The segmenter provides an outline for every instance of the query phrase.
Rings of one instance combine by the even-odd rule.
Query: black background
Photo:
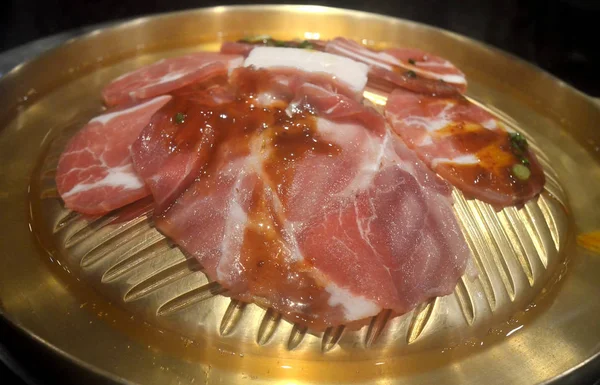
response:
[[[404,18],[444,28],[488,43],[517,55],[545,69],[590,95],[600,96],[600,44],[597,40],[600,36],[600,0],[476,0],[366,1],[346,0],[342,1],[320,1],[298,2],[356,9]],[[22,0],[0,0],[0,53],[36,39],[82,26],[143,15],[207,6],[232,4],[228,2],[192,0],[48,0],[44,1]],[[0,363],[0,384],[24,384],[4,366]],[[0,342],[8,345],[14,344],[13,333],[1,327]],[[54,383],[57,379],[44,376],[39,383]],[[597,377],[593,376],[587,381],[578,383],[585,385],[594,383]],[[249,1],[239,1],[231,3],[243,4],[256,3]],[[265,0],[261,3],[281,3],[286,2]]]
[[[299,2],[357,9],[419,21],[454,31],[494,45],[536,64],[591,95],[600,96],[600,76],[596,75],[600,64],[599,36],[600,0],[420,0],[371,1],[343,0],[339,1],[317,1]],[[38,38],[81,26],[119,19],[174,10],[225,4],[230,2],[191,0],[48,0],[44,1],[22,0],[4,0],[0,6],[0,52]],[[282,3],[287,1],[264,0],[258,3]],[[236,1],[240,4],[257,3],[250,1]]]

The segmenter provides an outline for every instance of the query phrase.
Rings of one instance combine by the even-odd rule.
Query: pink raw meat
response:
[[[248,55],[257,45],[241,42],[237,42],[227,41],[222,43],[220,50],[221,54],[228,54],[241,55],[247,57]]]
[[[57,185],[67,207],[82,213],[102,214],[151,194],[155,201],[155,226],[190,256],[199,260],[210,279],[221,283],[232,297],[275,309],[289,320],[319,330],[332,326],[363,321],[387,308],[401,315],[429,298],[450,294],[465,269],[470,254],[451,208],[450,187],[409,150],[379,112],[363,102],[361,86],[351,88],[329,73],[313,68],[314,74],[287,67],[257,69],[253,66],[230,69],[241,64],[241,56],[202,53],[159,62],[119,78],[105,89],[105,100],[112,105],[169,93],[136,105],[115,109],[90,121],[69,143],[58,164]],[[450,95],[458,94],[454,87],[424,77],[407,83],[429,91],[451,89]],[[351,79],[366,79],[367,67],[357,64],[353,70]]]
[[[131,146],[154,113],[170,100],[171,96],[161,96],[136,105],[114,109],[93,119],[72,138],[61,155],[58,164],[56,180],[58,191],[68,208],[86,214],[103,214],[137,200],[147,195],[148,190],[143,182],[134,171],[130,153]]]
[[[132,146],[132,157],[136,171],[150,189],[156,203],[156,211],[161,212],[197,177],[200,170],[206,162],[213,148],[216,139],[214,130],[220,117],[216,110],[219,106],[233,101],[234,96],[228,88],[226,73],[199,84],[195,84],[173,92],[171,101],[157,112]]]
[[[394,48],[378,51],[369,48],[349,39],[338,37],[326,43],[325,51],[334,54],[347,57],[370,65],[369,80],[371,85],[377,84],[386,87],[380,83],[387,83],[416,92],[437,95],[452,95],[458,91],[465,92],[467,83],[464,74],[451,63],[444,59],[417,49],[399,48]]]
[[[462,97],[436,97],[414,93],[403,89],[398,89],[390,94],[385,109],[385,115],[396,133],[401,136],[405,143],[434,171],[461,190],[468,196],[490,203],[498,209],[508,206],[521,204],[536,196],[542,191],[545,181],[544,172],[535,155],[530,149],[524,148],[520,156],[516,153],[511,138],[515,133],[498,119],[483,109]],[[523,167],[525,163],[531,175],[525,180],[519,179],[512,170],[515,165]]]
[[[450,189],[392,134],[381,115],[353,99],[316,84],[295,82],[295,77],[308,78],[302,71],[287,71],[288,82],[281,82],[281,72],[238,68],[231,80],[238,91],[236,101],[216,109],[226,123],[212,128],[220,133],[200,175],[155,222],[158,229],[175,241],[188,255],[198,258],[209,276],[227,288],[232,297],[272,307],[290,319],[317,329],[364,319],[386,308],[402,314],[428,298],[449,294],[464,271],[469,253],[451,208]],[[284,85],[292,85],[287,92],[273,92],[265,85]]]
[[[199,82],[212,77],[222,72],[236,67],[242,64],[244,58],[239,55],[230,55],[208,52],[199,52],[180,57],[165,59],[125,74],[117,78],[105,87],[103,91],[103,97],[106,104],[110,106],[149,98],[167,93],[195,82]]]

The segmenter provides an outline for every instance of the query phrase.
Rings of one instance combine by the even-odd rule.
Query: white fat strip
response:
[[[442,74],[430,71],[423,67],[440,67],[449,68],[453,67],[452,64],[447,61],[443,63],[427,62],[417,62],[413,65],[408,67],[412,69],[417,73],[429,77],[442,80],[448,83],[457,84],[465,84],[467,83],[464,75],[458,74]]]
[[[438,79],[448,83],[457,84],[467,84],[466,80],[464,76],[455,74],[442,74],[434,72],[429,71],[425,69],[421,69],[416,66],[407,66],[407,68],[411,68],[415,73],[422,75],[426,77]]]
[[[233,258],[239,258],[241,244],[243,241],[243,236],[248,219],[247,214],[240,205],[236,196],[239,190],[241,182],[244,178],[243,173],[237,176],[236,183],[232,186],[230,203],[225,224],[224,234],[221,244],[221,258],[216,270],[218,279],[223,282],[230,282],[230,277],[231,264],[229,261]]]
[[[490,130],[494,129],[498,127],[497,123],[495,119],[489,119],[489,120],[482,122],[481,125],[485,128]]]
[[[352,123],[342,123],[334,122],[328,119],[322,118],[317,118],[317,126],[316,124],[317,132],[324,138],[338,144],[342,144],[348,142],[350,138],[354,136],[357,131],[362,131],[365,129],[361,125]]]
[[[418,61],[414,64],[418,67],[437,67],[448,68],[452,68],[453,66],[450,62],[446,61],[441,62],[427,61]]]
[[[126,165],[117,167],[107,168],[107,174],[103,179],[90,183],[77,183],[71,190],[61,195],[64,199],[76,194],[94,189],[104,187],[113,187],[117,188],[120,187],[126,190],[131,190],[138,189],[144,186],[143,182],[135,173],[131,165]]]
[[[237,57],[228,61],[228,68],[232,69],[235,68],[240,67],[242,66],[244,62],[244,57],[242,56],[238,56],[240,57]]]
[[[236,58],[228,61],[228,75],[232,75],[231,74],[234,69],[242,66],[244,62],[244,58],[241,56],[238,58]]]
[[[130,71],[132,72],[128,72],[121,75],[111,81],[111,84],[119,81],[127,77],[136,71]]]
[[[382,161],[386,157],[390,135],[388,131],[383,138],[372,136],[361,142],[363,151],[359,154],[362,158],[360,170],[356,174],[354,178],[340,194],[342,196],[355,194],[358,191],[364,190],[371,186],[372,180],[380,170]],[[356,124],[338,123],[322,118],[318,118],[317,123],[317,132],[324,138],[333,143],[342,144],[349,141],[357,130],[361,132],[365,129],[361,126]]]
[[[148,84],[130,92],[131,97],[132,96],[139,92],[148,88],[156,86],[156,85],[175,81],[180,79],[192,73],[200,71],[203,68],[213,63],[213,61],[209,61],[193,67],[185,67],[174,71],[170,69],[174,66],[174,64],[168,65],[168,72],[161,77],[153,81]]]
[[[353,294],[348,290],[339,286],[332,282],[330,282],[324,289],[331,295],[328,301],[328,305],[333,306],[341,305],[343,309],[346,321],[354,321],[378,314],[382,309],[372,301],[362,296]]]
[[[165,62],[166,59],[162,59],[160,60],[132,71],[125,73],[114,79],[113,79],[111,83],[113,83],[121,80],[133,74],[135,74],[139,72],[144,70],[149,67],[154,67],[164,62]]]
[[[393,71],[393,66],[407,67],[406,65],[401,63],[397,58],[384,52],[374,52],[366,48],[361,50],[359,54],[350,48],[347,48],[339,44],[335,44],[335,49],[347,56],[351,57],[371,65],[386,69],[386,70]],[[446,82],[456,84],[466,84],[466,80],[464,76],[455,74],[440,74],[428,71],[427,69],[421,69],[417,67],[437,67],[452,68],[453,66],[450,62],[446,61],[442,63],[428,62],[418,62],[413,66],[409,66],[416,72],[440,79]]]
[[[433,141],[431,136],[430,135],[426,135],[423,139],[419,145],[420,146],[425,146],[433,144]]]
[[[348,49],[340,45],[336,45],[335,48],[337,51],[347,56],[355,59],[370,65],[382,68],[391,71],[393,70],[393,65],[399,65],[398,61],[391,65],[381,62],[377,54],[366,49],[358,53],[351,49]]]
[[[291,118],[292,117],[294,113],[298,111],[298,107],[300,104],[300,102],[298,101],[291,101],[293,102],[289,103],[285,110],[286,115]]]
[[[458,75],[448,74],[442,75],[435,73],[428,72],[431,74],[436,78],[444,81],[444,82],[456,84],[465,84],[467,83],[465,77]]]
[[[390,131],[388,130],[383,138],[376,136],[370,135],[366,138],[360,138],[361,142],[360,153],[356,155],[361,157],[360,168],[343,191],[339,192],[338,195],[343,196],[350,196],[356,194],[357,191],[362,191],[368,189],[371,185],[375,177],[387,159],[393,160],[396,156],[390,142]],[[327,119],[319,118],[317,121],[317,132],[324,138],[333,143],[342,144],[349,141],[357,130],[361,132],[365,129],[361,126],[356,124],[338,123],[333,122]]]
[[[461,165],[478,164],[480,160],[476,156],[472,154],[466,154],[468,155],[463,155],[453,158],[434,158],[431,163],[432,168],[435,168],[438,164],[442,163],[446,164],[448,163],[452,163]]]
[[[291,250],[287,253],[291,258],[292,261],[296,262],[303,261],[304,257],[300,249],[295,235],[299,233],[298,226],[280,215],[285,212],[279,196],[273,186],[266,187],[271,190],[274,208],[276,213],[280,216],[280,222],[283,226],[283,236]],[[258,173],[263,181],[268,181],[269,177],[264,168],[264,160],[269,158],[270,154],[270,151],[263,151],[263,140],[254,140],[251,146],[252,155],[250,155],[250,165],[253,169],[254,172]],[[266,147],[272,150],[271,145]]]
[[[388,147],[389,134],[387,132],[382,142],[376,139],[372,141],[372,145],[378,146],[377,152],[377,156],[372,158],[368,157],[361,162],[361,168],[360,170],[352,181],[344,191],[352,193],[359,191],[365,190],[371,186],[373,180],[379,171]]]
[[[220,61],[215,59],[207,61],[197,66],[191,67],[183,68],[177,71],[171,71],[167,73],[157,80],[151,84],[153,86],[157,84],[165,83],[177,80],[193,72],[197,72],[203,68]],[[242,56],[227,61],[227,65],[229,73],[230,74],[232,70],[242,65],[244,60]]]
[[[290,256],[294,262],[300,262],[305,259],[302,253],[297,240],[296,235],[300,232],[298,228],[299,226],[292,222],[284,219],[284,230],[287,235],[286,239],[291,247],[291,251]],[[282,206],[278,197],[277,196],[276,199],[280,207]],[[283,212],[283,209],[278,209],[278,212]]]
[[[129,92],[130,97],[135,97],[136,95],[142,93],[140,92],[156,85],[170,82],[175,81],[187,75],[192,72],[188,69],[182,69],[178,71],[172,71],[168,72],[160,78],[153,81],[143,86]]]
[[[165,96],[160,96],[143,103],[137,105],[126,109],[105,114],[96,117],[90,120],[88,124],[95,123],[99,123],[105,125],[110,122],[114,118],[132,113],[143,109],[153,104],[159,104],[167,101],[171,99],[171,96],[167,95],[163,95]]]
[[[440,130],[452,123],[452,120],[448,118],[447,114],[450,109],[455,105],[449,102],[436,117],[432,117],[412,116],[402,119],[402,122],[406,125],[416,125],[425,128],[428,132],[432,132]]]
[[[362,93],[367,81],[368,66],[366,65],[344,57],[322,52],[294,48],[272,47],[256,47],[251,52],[245,61],[244,66],[253,66],[257,68],[275,68],[282,67],[293,68],[308,72],[326,73],[346,84],[354,91],[358,93]]]
[[[269,107],[276,103],[279,100],[274,95],[268,92],[264,92],[259,94],[256,98],[257,101],[260,106],[265,107]],[[291,116],[289,112],[287,116]],[[286,108],[286,112],[287,114],[287,110]]]
[[[394,70],[391,66],[401,66],[401,61],[397,58],[391,55],[384,51],[374,51],[366,47],[362,46],[359,47],[360,51],[357,53],[351,49],[357,49],[351,44],[347,43],[343,44],[337,43],[333,47],[343,50],[345,53],[359,57],[363,60],[367,61],[371,64],[390,70]]]
[[[368,52],[373,56],[394,65],[400,65],[400,60],[399,60],[395,57],[385,52],[374,52],[369,50],[365,50]]]
[[[164,75],[156,81],[151,84],[153,85],[158,84],[165,83],[177,80],[190,73],[190,71],[186,70],[181,70],[179,71],[173,72],[169,72]]]

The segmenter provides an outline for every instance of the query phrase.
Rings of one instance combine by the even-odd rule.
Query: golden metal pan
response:
[[[0,307],[2,317],[78,367],[107,380],[148,384],[237,383],[294,384],[328,383],[427,384],[531,384],[552,381],[594,358],[600,351],[600,256],[593,235],[600,227],[600,110],[590,98],[525,62],[458,35],[411,22],[360,12],[312,6],[238,6],[220,7],[143,18],[87,34],[14,69],[0,80]],[[281,38],[329,38],[342,35],[370,44],[418,47],[450,59],[468,75],[469,97],[529,137],[542,162],[549,182],[541,196],[520,209],[509,208],[497,213],[484,203],[465,199],[455,191],[455,210],[474,257],[477,277],[463,277],[452,295],[432,300],[404,316],[392,318],[385,311],[358,331],[337,327],[318,333],[287,322],[273,311],[231,300],[217,283],[207,281],[200,266],[186,258],[152,227],[150,209],[143,202],[102,218],[87,218],[65,210],[55,190],[54,174],[57,158],[68,137],[101,110],[100,90],[107,81],[126,71],[165,57],[201,49],[216,49],[222,40],[265,33]]]

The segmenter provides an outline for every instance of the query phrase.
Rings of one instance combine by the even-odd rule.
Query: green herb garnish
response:
[[[517,132],[513,133],[509,133],[510,143],[511,141],[511,147],[515,150],[521,152],[525,152],[528,148],[528,144],[526,139],[524,136]]]
[[[313,44],[306,40],[300,41],[287,41],[274,39],[270,36],[266,35],[261,35],[257,36],[251,37],[246,37],[238,41],[240,42],[250,44],[263,45],[271,47],[287,47],[307,49],[314,49]]]
[[[405,71],[405,75],[410,78],[416,78],[417,76],[417,75],[414,71],[410,70],[406,72]]]
[[[312,44],[308,41],[304,40],[300,42],[292,41],[286,41],[273,39],[269,39],[266,43],[267,46],[284,47],[296,48],[307,49],[312,49],[314,48]]]
[[[177,124],[181,124],[185,122],[186,116],[184,113],[180,112],[179,112],[174,115],[173,120]]]
[[[299,48],[308,49],[312,49],[314,48],[313,44],[306,40],[305,40],[301,42],[300,42],[297,47]]]
[[[253,44],[260,44],[258,43],[267,44],[270,40],[274,40],[268,35],[259,35],[257,36],[252,36],[246,37],[240,40],[240,42],[248,43]]]
[[[408,61],[409,64],[414,65],[416,64],[415,60],[411,58],[409,58]]]
[[[529,168],[524,165],[519,163],[520,164],[515,164],[512,168],[512,172],[514,176],[518,178],[520,180],[525,181],[529,179],[531,175],[531,172]]]
[[[284,41],[272,39],[266,44],[270,46],[281,47],[286,47],[289,45]]]
[[[512,153],[516,156],[522,166],[529,166],[530,162],[526,155],[528,148],[528,143],[525,137],[516,131],[515,133],[509,133],[509,139]]]
[[[514,155],[518,160],[520,162],[512,166],[512,173],[518,180],[525,181],[529,179],[531,175],[531,171],[529,167],[530,163],[529,159],[527,157],[528,143],[525,137],[517,132],[509,133],[509,139],[511,150]]]

